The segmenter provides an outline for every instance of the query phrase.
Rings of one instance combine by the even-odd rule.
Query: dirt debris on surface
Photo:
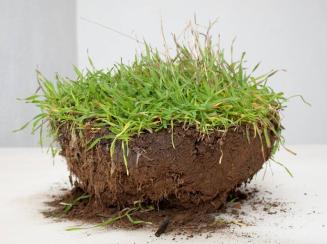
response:
[[[255,225],[271,212],[284,214],[290,210],[285,203],[274,200],[268,197],[263,197],[261,192],[254,188],[247,188],[243,187],[231,193],[228,197],[228,202],[215,212],[208,212],[200,208],[194,209],[184,209],[171,207],[158,209],[153,209],[150,211],[137,211],[131,215],[134,221],[144,221],[143,223],[137,224],[133,224],[126,217],[114,222],[107,226],[98,226],[107,228],[133,230],[143,228],[150,229],[155,236],[170,234],[172,240],[185,239],[189,239],[195,236],[202,236],[209,239],[215,233],[221,231],[226,231],[238,236],[251,239],[256,237],[256,233],[243,233],[235,232],[235,227],[240,228]],[[78,187],[74,187],[71,191],[67,190],[63,191],[61,195],[53,195],[51,200],[47,202],[48,208],[42,213],[47,217],[54,218],[59,221],[64,220],[82,221],[85,228],[93,227],[107,220],[117,216],[121,213],[121,209],[114,207],[99,207],[95,197],[87,198],[77,202],[68,212],[64,212],[66,206],[61,203],[71,203],[79,197],[86,193]],[[249,212],[258,213],[259,217],[248,216]],[[168,222],[163,231],[159,229]]]
[[[201,209],[201,207],[190,209],[186,209],[170,207],[166,208],[164,206],[160,209],[154,208],[149,211],[143,211],[139,209],[131,214],[131,217],[136,221],[144,221],[144,223],[138,224],[134,224],[126,217],[112,223],[110,227],[114,228],[133,229],[143,228],[146,227],[151,228],[160,235],[167,232],[172,232],[177,235],[199,233],[226,227],[226,223],[215,220],[215,215],[207,213],[206,209]],[[108,219],[118,216],[123,212],[119,207],[104,207],[97,202],[96,198],[92,197],[76,202],[69,212],[65,212],[66,205],[62,204],[72,203],[86,192],[76,186],[70,191],[66,191],[65,194],[57,196],[53,195],[53,199],[46,204],[51,208],[43,212],[46,217],[50,217],[58,219],[79,220],[90,225],[100,223]],[[149,206],[144,205],[144,209],[149,209]],[[163,223],[166,222],[166,226],[162,228]]]

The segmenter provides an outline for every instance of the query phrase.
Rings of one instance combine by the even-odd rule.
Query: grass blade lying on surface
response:
[[[71,209],[72,209],[74,205],[76,205],[79,201],[90,198],[90,195],[86,194],[84,194],[74,200],[70,203],[67,203],[63,202],[59,204],[66,206],[65,207],[63,211],[66,215]]]
[[[140,203],[135,206],[136,207],[130,208],[126,208],[121,211],[117,216],[114,216],[98,224],[92,226],[84,227],[75,227],[67,228],[66,231],[71,231],[96,228],[103,227],[105,227],[114,223],[124,218],[127,218],[130,223],[134,225],[145,224],[153,224],[150,222],[141,220],[137,220],[132,218],[132,215],[139,212],[143,212],[150,211],[154,210],[154,207],[152,206],[145,208]]]

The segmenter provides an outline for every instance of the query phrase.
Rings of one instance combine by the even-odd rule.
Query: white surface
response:
[[[121,56],[125,62],[134,57],[135,49],[139,49],[137,44],[133,41],[113,32],[83,21],[78,17],[85,17],[131,35],[135,35],[140,39],[144,39],[155,47],[163,47],[162,43],[160,23],[161,16],[166,34],[166,39],[170,39],[170,33],[180,33],[187,23],[196,14],[198,23],[206,26],[211,19],[219,18],[218,24],[213,30],[213,35],[220,33],[223,42],[221,46],[229,50],[232,40],[236,36],[235,51],[239,52],[246,51],[249,64],[254,64],[261,61],[262,65],[259,71],[264,73],[272,69],[284,69],[288,71],[277,74],[270,83],[276,90],[285,92],[287,96],[301,94],[314,106],[310,107],[305,105],[297,98],[290,101],[283,123],[287,129],[284,134],[288,144],[327,144],[327,131],[324,127],[327,123],[327,115],[326,110],[327,98],[325,94],[327,87],[325,70],[327,51],[326,41],[327,37],[327,0],[276,0],[272,1],[264,0],[178,0],[123,0],[92,0],[77,0],[78,55],[79,65],[84,68],[88,63],[87,48],[97,67],[109,67],[115,62],[120,61]]]
[[[31,135],[29,130],[14,134],[11,131],[20,127],[36,115],[37,108],[31,105],[27,105],[16,100],[18,98],[23,98],[31,95],[37,88],[36,74],[35,69],[38,69],[48,77],[52,79],[57,71],[63,75],[73,75],[73,70],[72,65],[77,63],[75,0],[0,0],[0,105],[0,147],[21,146],[30,146],[37,145],[38,137]]]
[[[8,244],[15,243],[80,243],[171,243],[172,236],[166,234],[157,239],[152,232],[146,231],[89,230],[85,231],[67,232],[65,228],[76,225],[76,223],[66,222],[57,223],[51,220],[43,218],[39,211],[45,207],[41,203],[48,199],[48,195],[56,189],[62,187],[67,180],[67,172],[64,162],[58,159],[54,165],[50,157],[37,148],[10,148],[6,149],[0,148],[0,191],[1,195],[0,208],[0,243]],[[250,243],[327,243],[327,198],[326,194],[327,150],[327,145],[318,145],[314,146],[295,146],[291,148],[297,152],[299,156],[293,156],[285,151],[278,153],[277,159],[283,161],[296,177],[290,178],[283,169],[272,163],[273,176],[268,168],[265,178],[262,179],[263,170],[250,185],[255,185],[264,196],[266,191],[271,192],[270,199],[282,202],[289,210],[285,213],[278,212],[274,215],[263,214],[263,211],[255,211],[241,207],[246,212],[245,219],[250,221],[255,219],[256,225],[244,227],[233,226],[234,231],[226,230],[217,231],[208,239],[197,236],[188,240],[177,238],[177,243]],[[248,233],[252,238],[243,236]]]

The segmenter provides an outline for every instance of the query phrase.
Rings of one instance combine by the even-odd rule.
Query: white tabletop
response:
[[[299,155],[294,156],[282,150],[276,155],[276,159],[283,162],[294,174],[294,178],[289,177],[285,171],[275,163],[271,162],[272,171],[268,168],[264,178],[262,169],[249,186],[255,186],[259,190],[258,194],[275,201],[281,202],[287,211],[283,212],[279,211],[275,214],[268,214],[263,211],[253,210],[245,204],[242,208],[246,214],[242,218],[253,225],[245,226],[233,226],[229,229],[219,230],[209,238],[205,236],[195,236],[187,240],[186,237],[177,237],[175,243],[266,243],[327,243],[327,145],[303,145],[289,147]],[[68,232],[64,229],[77,224],[69,222],[56,222],[50,219],[45,219],[39,211],[45,208],[43,202],[49,199],[49,194],[56,192],[60,187],[67,186],[68,178],[68,173],[64,162],[61,158],[57,158],[54,164],[50,155],[38,148],[0,148],[0,243],[8,244],[13,243],[76,243],[80,244],[85,243],[171,243],[173,237],[166,233],[157,239],[151,231],[145,230],[128,231],[122,230],[101,230],[103,229]]]

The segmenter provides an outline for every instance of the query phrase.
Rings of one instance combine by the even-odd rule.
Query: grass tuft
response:
[[[135,55],[134,61],[129,64],[121,62],[116,64],[110,69],[96,69],[90,60],[91,68],[83,71],[75,67],[76,79],[65,78],[57,75],[55,82],[48,80],[39,71],[37,75],[40,87],[35,94],[25,99],[26,103],[32,103],[40,109],[40,113],[31,121],[33,132],[41,128],[46,124],[50,125],[50,133],[55,139],[58,135],[59,126],[66,123],[71,125],[72,130],[81,131],[90,120],[94,129],[106,127],[111,133],[104,138],[112,141],[109,153],[114,154],[116,142],[121,140],[124,153],[124,161],[128,172],[126,155],[128,151],[128,142],[132,136],[147,132],[151,133],[166,128],[173,130],[173,125],[179,123],[194,125],[202,134],[208,134],[216,129],[225,130],[231,127],[247,125],[269,146],[278,147],[279,141],[272,146],[267,131],[271,131],[281,140],[280,132],[282,128],[280,122],[279,111],[284,108],[287,101],[282,92],[276,92],[266,84],[268,79],[275,74],[276,70],[258,76],[254,74],[259,64],[250,69],[245,69],[245,53],[237,60],[227,61],[224,50],[213,44],[209,32],[204,34],[192,27],[190,31],[192,39],[186,44],[175,39],[175,50],[173,55],[163,54],[145,42],[143,52],[139,55]],[[97,141],[90,142],[90,148],[94,147],[102,139],[98,137]],[[174,146],[173,136],[172,145]]]

